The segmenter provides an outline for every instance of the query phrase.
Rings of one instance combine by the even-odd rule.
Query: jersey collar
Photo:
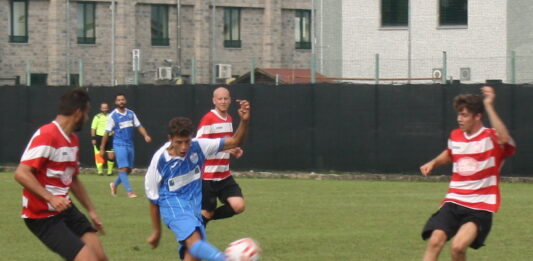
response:
[[[54,120],[52,123],[56,126],[65,139],[70,143],[71,143],[71,141],[70,137],[66,135],[66,134],[57,121]]]

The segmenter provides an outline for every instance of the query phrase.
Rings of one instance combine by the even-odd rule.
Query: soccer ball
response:
[[[255,261],[259,260],[261,249],[257,243],[253,239],[249,238],[243,238],[235,241],[229,244],[225,251],[226,259],[228,261]]]

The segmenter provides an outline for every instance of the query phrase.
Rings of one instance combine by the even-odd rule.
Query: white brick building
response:
[[[132,67],[132,49],[140,49],[140,83],[156,83],[158,67],[171,67],[173,76],[178,74],[190,81],[191,74],[195,73],[196,83],[212,83],[215,64],[231,64],[233,76],[249,72],[255,56],[255,66],[269,68],[309,68],[311,55],[310,24],[312,0],[150,0],[116,0],[114,60],[112,54],[112,12],[110,0],[67,1],[63,0],[0,0],[0,78],[19,76],[22,84],[26,83],[27,61],[31,61],[31,81],[53,85],[65,85],[78,79],[81,60],[85,85],[132,84],[135,74]],[[192,71],[193,57],[196,65]],[[213,5],[216,11],[213,17]]]
[[[324,29],[317,28],[320,32],[341,22],[340,29],[343,33],[338,37],[323,37],[322,44],[318,49],[328,54],[321,63],[333,65],[323,67],[321,72],[329,76],[336,76],[348,78],[371,78],[375,76],[375,55],[379,53],[380,63],[379,78],[427,78],[432,76],[433,68],[443,68],[443,51],[447,52],[447,78],[461,79],[460,70],[470,71],[470,80],[464,73],[462,83],[483,82],[487,79],[500,79],[506,82],[524,83],[533,81],[533,31],[530,26],[533,22],[533,7],[530,0],[500,0],[496,1],[470,0],[343,0],[341,5],[338,0],[317,0],[324,9],[324,13],[341,12],[341,17],[325,18],[320,24]],[[342,75],[337,74],[340,69]],[[409,26],[408,20],[412,21]]]

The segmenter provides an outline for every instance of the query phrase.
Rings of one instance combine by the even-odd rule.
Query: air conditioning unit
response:
[[[158,67],[157,70],[157,79],[160,80],[171,80],[172,78],[172,68],[170,67]]]
[[[433,68],[432,71],[432,78],[437,78],[441,79],[442,77],[442,75],[443,73],[441,68]]]
[[[227,79],[232,77],[232,68],[231,64],[216,64],[216,78],[221,79]]]
[[[463,81],[470,81],[471,79],[471,69],[468,67],[464,67],[466,68],[460,68],[460,80]]]

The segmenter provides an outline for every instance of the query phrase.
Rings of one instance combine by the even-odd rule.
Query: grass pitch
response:
[[[247,208],[244,213],[229,219],[210,222],[208,226],[208,240],[221,249],[233,240],[244,237],[252,237],[260,243],[263,249],[262,260],[321,260],[421,260],[426,244],[420,237],[420,230],[428,218],[437,208],[447,189],[447,184],[442,182],[410,182],[388,181],[258,179],[238,179],[246,198]],[[142,197],[130,200],[126,196],[122,186],[119,190],[119,197],[110,197],[108,185],[115,177],[102,177],[94,175],[82,175],[82,180],[103,220],[107,234],[101,237],[106,252],[111,260],[177,260],[177,242],[169,230],[165,228],[159,248],[152,251],[144,241],[151,231],[147,200]],[[492,230],[484,248],[468,251],[469,260],[530,260],[533,253],[530,246],[533,238],[531,196],[532,184],[503,183],[501,188],[503,197],[501,211],[495,215]],[[14,180],[11,173],[0,173],[0,208],[2,212],[0,223],[1,232],[0,243],[1,260],[62,260],[38,241],[25,226],[20,218],[21,188]],[[131,176],[130,180],[136,192],[141,196],[143,187],[143,176]],[[450,260],[448,244],[441,255],[441,259]]]

